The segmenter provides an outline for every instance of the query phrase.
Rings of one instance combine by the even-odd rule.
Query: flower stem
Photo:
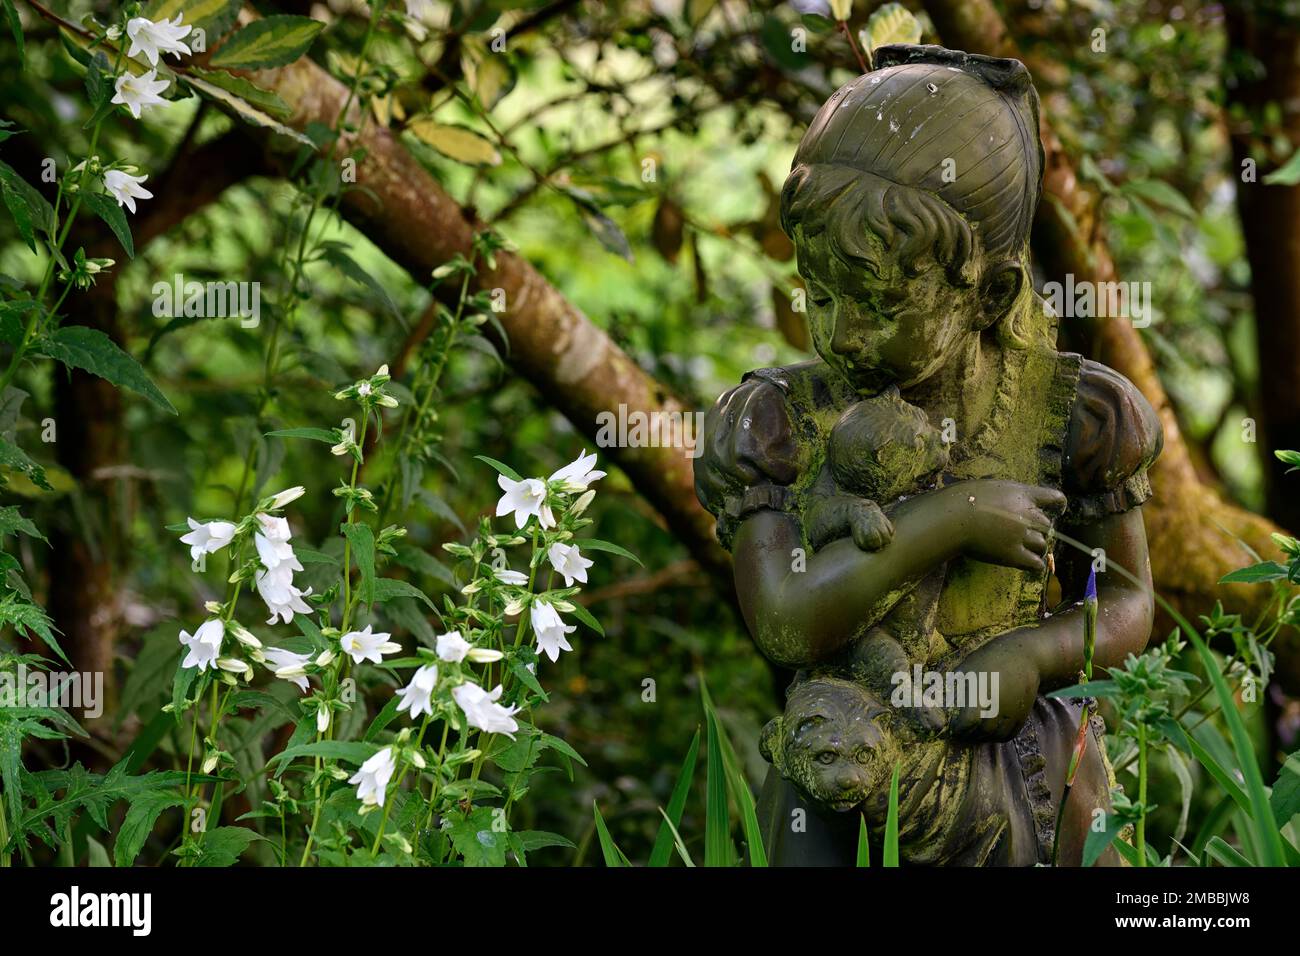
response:
[[[1145,832],[1148,766],[1147,759],[1146,724],[1140,722],[1137,729],[1139,766],[1138,773],[1138,781],[1139,785],[1138,798],[1140,806],[1136,827],[1136,838],[1139,867],[1147,867]]]

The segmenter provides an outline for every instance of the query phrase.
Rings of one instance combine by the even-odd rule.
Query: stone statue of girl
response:
[[[1065,772],[1078,727],[1079,705],[1042,695],[1077,681],[1083,664],[1083,591],[1091,567],[1099,573],[1095,666],[1113,666],[1145,648],[1152,626],[1149,561],[1141,506],[1152,494],[1146,472],[1162,446],[1159,418],[1130,382],[1105,366],[1055,349],[1056,319],[1031,286],[1028,244],[1043,168],[1036,93],[1022,63],[931,47],[899,45],[876,50],[876,68],[834,93],[804,134],[782,194],[782,224],[796,245],[817,361],[755,371],[721,397],[707,418],[695,486],[735,559],[735,583],[746,622],[762,654],[795,674],[786,712],[766,729],[761,747],[774,765],[759,801],[769,856],[776,864],[852,864],[861,813],[878,836],[893,768],[900,772],[900,847],[905,862],[944,865],[1032,865],[1050,860]],[[1108,807],[1110,774],[1094,728],[1060,827],[1059,861],[1077,865],[1094,809]],[[963,678],[954,685],[985,688],[992,700],[890,703],[892,694],[915,668]],[[1137,581],[1104,571],[1106,564],[1126,569]]]

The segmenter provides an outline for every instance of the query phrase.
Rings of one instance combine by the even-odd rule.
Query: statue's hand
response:
[[[1061,492],[1051,488],[1027,485],[1012,481],[981,479],[958,483],[944,490],[961,498],[960,511],[965,554],[976,559],[1032,572],[1042,572],[1045,568],[1045,557],[1053,518],[1064,510],[1067,500]]]
[[[956,668],[959,673],[975,674],[979,701],[967,701],[967,706],[956,710],[949,725],[951,736],[972,741],[1007,740],[1015,736],[1026,720],[1038,695],[1040,683],[1040,671],[1025,631],[1017,629],[1000,635],[966,657]]]
[[[859,549],[869,552],[879,551],[892,540],[894,533],[893,524],[874,501],[847,495],[834,495],[819,499],[810,507],[805,517],[806,528],[814,549],[820,550],[823,546],[842,537],[851,536]]]

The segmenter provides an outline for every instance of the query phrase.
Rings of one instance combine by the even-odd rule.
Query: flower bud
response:
[[[477,663],[489,663],[497,661],[503,658],[504,654],[498,650],[488,648],[474,647],[468,651],[467,656],[470,661]]]
[[[326,706],[322,706],[318,708],[316,716],[316,724],[319,733],[324,734],[328,728],[330,723],[330,709]]]
[[[577,499],[570,511],[571,515],[576,517],[581,515],[591,503],[595,496],[595,489],[589,489]]]
[[[315,660],[315,664],[320,667],[326,667],[330,665],[336,657],[333,650],[327,649],[320,654]]]

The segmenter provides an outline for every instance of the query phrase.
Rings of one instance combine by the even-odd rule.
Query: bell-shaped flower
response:
[[[180,643],[189,650],[182,664],[183,668],[197,667],[200,672],[205,672],[209,666],[215,666],[219,655],[224,634],[224,623],[218,619],[210,619],[198,627],[193,635],[182,629],[179,636]]]
[[[596,453],[587,454],[584,449],[577,459],[553,473],[550,477],[550,483],[558,483],[566,492],[585,492],[591,483],[605,476],[605,472],[591,469],[597,459]]]
[[[215,552],[229,545],[236,530],[236,524],[224,521],[210,521],[202,524],[191,517],[186,518],[191,531],[179,538],[181,542],[190,546],[191,559],[197,562],[202,554]]]
[[[363,630],[347,632],[340,639],[340,644],[343,651],[351,656],[355,664],[359,664],[367,660],[375,664],[381,664],[383,655],[401,651],[401,646],[388,640],[391,634],[383,632],[373,633],[371,625],[367,625]]]
[[[587,583],[587,568],[593,566],[594,562],[583,557],[578,546],[555,541],[548,550],[548,558],[557,573],[561,574],[564,578],[566,587],[571,587],[575,580],[581,583]]]
[[[452,697],[464,713],[469,724],[489,733],[502,733],[512,737],[519,727],[513,716],[520,710],[517,706],[508,708],[497,703],[504,691],[500,684],[490,694],[474,683],[465,682],[452,689]]]
[[[432,712],[432,695],[438,679],[437,665],[424,665],[416,670],[411,680],[400,692],[400,698],[397,708],[397,712],[408,711],[413,719],[423,714],[429,716]]]
[[[386,747],[379,751],[363,763],[359,769],[347,782],[357,785],[357,797],[362,804],[368,806],[376,805],[382,807],[385,801],[386,790],[395,770],[395,759],[392,747]]]
[[[576,630],[576,625],[565,625],[559,614],[551,604],[545,601],[534,601],[530,614],[532,626],[537,642],[538,651],[545,654],[554,663],[562,651],[571,651],[572,647],[568,642],[566,635]]]

